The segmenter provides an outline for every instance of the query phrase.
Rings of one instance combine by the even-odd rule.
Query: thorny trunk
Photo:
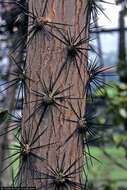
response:
[[[22,126],[25,131],[26,127],[28,132],[30,127],[32,127],[32,131],[31,136],[35,133],[40,117],[39,112],[37,112],[31,116],[37,106],[37,102],[34,101],[38,98],[34,95],[34,91],[41,92],[41,88],[42,88],[40,80],[44,81],[48,87],[50,80],[54,81],[57,75],[57,82],[55,88],[63,89],[67,88],[69,89],[64,91],[64,96],[67,96],[66,101],[61,101],[63,106],[59,107],[59,110],[55,107],[46,111],[39,127],[38,134],[40,134],[44,128],[47,128],[46,132],[41,136],[38,141],[38,145],[43,145],[53,143],[55,143],[39,150],[40,156],[46,158],[46,161],[43,161],[40,165],[40,162],[36,161],[36,169],[41,172],[46,172],[47,164],[55,168],[57,164],[56,162],[57,158],[61,161],[65,153],[65,168],[68,168],[76,159],[80,159],[75,163],[75,169],[83,164],[83,148],[79,139],[76,135],[69,139],[67,143],[65,143],[66,139],[70,136],[75,129],[75,125],[70,122],[65,121],[68,120],[75,120],[75,115],[70,106],[70,101],[77,113],[80,106],[82,112],[84,112],[85,106],[84,85],[85,84],[81,82],[86,80],[84,66],[87,62],[86,56],[82,56],[78,61],[79,68],[82,79],[82,81],[80,77],[79,72],[76,67],[76,65],[71,65],[69,69],[69,73],[67,77],[67,70],[66,65],[62,70],[62,72],[59,72],[63,63],[66,61],[66,54],[65,45],[60,42],[56,37],[57,35],[60,39],[60,33],[58,29],[53,26],[51,31],[55,36],[49,34],[50,38],[47,38],[47,35],[42,32],[38,32],[33,39],[29,46],[27,50],[27,74],[30,79],[29,84],[30,91],[27,95],[27,102],[30,102],[26,105],[25,103],[23,114],[24,116]],[[46,5],[46,1],[38,0],[30,0],[29,3],[29,12],[34,12],[35,15],[41,16],[42,10],[46,9],[43,17],[51,22],[62,23],[65,25],[57,25],[65,32],[69,29],[73,35],[77,36],[83,28],[86,23],[84,13],[85,1],[81,0],[50,0]],[[80,182],[81,178],[81,172],[75,172],[75,181]],[[31,181],[32,180],[28,181],[28,171],[26,175],[24,170],[24,180],[27,174],[27,180],[23,186],[26,185],[32,186]],[[86,37],[87,39],[87,33],[85,29],[81,34],[80,39]],[[36,187],[40,185],[37,180],[35,180]],[[31,16],[29,19],[29,24],[31,21]],[[87,51],[83,53],[87,55]],[[31,118],[28,120],[29,116]],[[87,48],[87,42],[86,45]]]

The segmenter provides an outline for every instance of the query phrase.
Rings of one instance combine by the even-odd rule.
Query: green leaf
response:
[[[116,134],[114,136],[113,134],[113,139],[116,144],[122,143],[121,142],[122,140],[120,135]]]
[[[120,115],[124,118],[126,119],[127,117],[127,112],[124,108],[120,108],[119,111]]]
[[[109,88],[105,89],[107,90],[107,94],[109,98],[113,98],[118,95],[118,91],[116,87],[111,88],[110,86]]]

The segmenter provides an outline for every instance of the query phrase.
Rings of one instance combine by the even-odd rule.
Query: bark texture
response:
[[[77,63],[79,66],[81,77],[77,68],[74,64],[70,62],[69,72],[66,66],[61,70],[63,64],[67,58],[67,50],[66,45],[62,43],[59,39],[64,40],[60,32],[66,33],[69,29],[72,35],[76,36],[80,35],[80,39],[87,37],[86,29],[80,34],[81,30],[82,30],[86,23],[84,12],[86,1],[82,0],[49,0],[46,5],[46,0],[29,0],[29,11],[33,13],[39,17],[43,16],[43,18],[51,22],[58,23],[63,23],[64,25],[57,24],[50,27],[47,26],[47,30],[51,32],[44,32],[40,30],[32,39],[27,50],[27,74],[30,79],[28,82],[29,89],[29,93],[27,95],[27,104],[24,105],[23,116],[23,124],[22,122],[23,130],[23,135],[25,130],[32,136],[35,132],[38,126],[38,123],[41,115],[41,111],[37,111],[33,114],[37,107],[39,102],[38,101],[39,97],[36,97],[34,92],[36,91],[41,93],[42,89],[42,82],[45,82],[45,86],[49,86],[49,83],[55,81],[57,77],[57,81],[55,85],[55,89],[59,88],[63,93],[61,94],[67,98],[58,103],[62,106],[57,105],[59,109],[54,107],[47,109],[40,124],[36,134],[37,135],[41,134],[43,129],[47,128],[46,132],[37,140],[39,141],[35,143],[40,146],[46,144],[52,144],[44,148],[40,148],[39,150],[35,150],[40,156],[46,158],[46,161],[40,162],[36,159],[34,164],[37,170],[41,172],[47,172],[47,166],[48,164],[54,168],[56,167],[57,163],[57,157],[60,162],[65,154],[65,168],[68,168],[76,159],[80,159],[75,163],[75,169],[83,164],[83,147],[78,137],[75,133],[66,144],[66,139],[71,135],[76,128],[76,124],[69,122],[65,120],[76,120],[76,117],[70,105],[72,104],[77,113],[79,113],[79,106],[82,113],[84,113],[85,107],[85,102],[84,87],[86,76],[84,66],[87,62],[87,59],[85,55],[87,55],[87,51],[84,51],[84,57],[83,55],[78,59]],[[41,182],[34,180],[34,184],[32,184],[30,179],[27,175],[27,184],[32,185],[40,186],[40,185],[44,184],[46,180],[40,180]],[[81,178],[81,174],[75,171],[75,181],[80,182]],[[31,23],[31,16],[29,19],[29,23]],[[26,173],[24,173],[24,180],[26,177]],[[86,47],[88,45],[86,41]],[[69,90],[63,90],[67,88]],[[30,26],[29,29],[30,32]]]

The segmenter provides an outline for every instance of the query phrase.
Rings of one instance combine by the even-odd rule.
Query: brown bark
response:
[[[68,100],[64,101],[64,106],[68,106],[68,109],[61,107],[60,109],[62,113],[55,108],[53,108],[53,119],[49,110],[45,114],[39,128],[38,134],[40,134],[45,127],[47,127],[46,133],[39,138],[38,144],[42,145],[54,142],[54,145],[49,146],[44,149],[39,149],[40,156],[45,157],[47,160],[41,163],[36,162],[36,167],[38,171],[46,172],[47,163],[55,168],[56,164],[56,157],[57,155],[60,161],[65,151],[66,156],[65,161],[66,169],[75,159],[81,158],[76,165],[75,168],[83,163],[82,152],[83,154],[82,146],[77,142],[78,140],[77,136],[75,135],[64,145],[65,140],[70,136],[75,129],[76,126],[70,122],[67,122],[63,119],[76,119],[74,114],[71,109],[68,102],[72,101],[71,102],[75,110],[79,113],[78,106],[78,101],[80,105],[83,113],[84,113],[85,106],[84,85],[81,80],[78,73],[76,67],[72,64],[70,68],[69,73],[67,80],[65,80],[66,76],[66,69],[64,68],[56,84],[56,88],[61,87],[61,90],[71,86],[69,90],[65,91],[64,95],[72,97],[79,98],[79,100]],[[59,40],[52,36],[50,40],[40,32],[38,32],[32,41],[28,48],[27,56],[27,60],[28,76],[35,81],[29,82],[30,93],[27,97],[27,101],[31,102],[36,99],[35,95],[33,94],[33,90],[36,91],[41,92],[41,85],[40,80],[37,75],[39,75],[41,79],[45,81],[46,85],[48,85],[52,74],[54,80],[66,58],[65,47]],[[47,6],[46,11],[44,17],[48,19],[53,22],[62,23],[70,25],[70,29],[72,34],[77,35],[79,34],[86,22],[84,14],[85,1],[81,0],[49,0]],[[28,118],[33,112],[35,108],[36,102],[26,104],[24,107],[24,111],[23,128],[29,130],[31,126],[29,124],[33,122],[32,131],[33,134],[36,129],[39,118],[40,117],[38,112],[30,118],[30,120],[26,122]],[[32,0],[29,3],[29,10],[30,12],[34,11],[34,14],[38,13],[41,17],[41,13],[44,8],[44,3],[47,1],[36,0],[38,1]],[[82,60],[79,65],[80,65],[80,70],[83,82],[86,80],[86,76],[84,66],[87,62],[86,57],[82,55]],[[59,30],[52,28],[53,33],[60,38]],[[82,176],[78,173],[79,174],[75,174],[75,180],[79,182]],[[63,26],[63,30],[67,31],[69,27],[67,25]],[[87,36],[85,31],[81,34],[81,38]],[[36,186],[41,185],[35,181]],[[53,120],[55,127],[55,131],[54,133]],[[86,54],[88,52],[83,52]],[[61,148],[57,148],[61,146]]]

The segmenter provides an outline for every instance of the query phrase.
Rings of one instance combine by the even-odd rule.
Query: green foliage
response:
[[[100,97],[104,99],[105,105],[101,108],[100,115],[98,119],[99,123],[106,123],[108,119],[108,122],[112,123],[112,126],[110,132],[109,131],[105,132],[104,137],[107,141],[110,147],[112,143],[114,147],[113,149],[109,148],[108,147],[108,152],[109,156],[108,160],[103,157],[100,156],[100,160],[103,160],[106,167],[100,166],[104,169],[96,168],[92,170],[95,172],[95,178],[97,174],[96,171],[103,171],[102,173],[100,172],[100,176],[108,177],[107,184],[111,184],[109,189],[112,190],[117,190],[118,188],[118,184],[119,184],[123,187],[124,185],[119,182],[123,181],[119,178],[126,178],[127,180],[127,174],[125,171],[124,166],[126,165],[127,153],[127,84],[123,83],[112,83],[112,86],[107,86],[103,91],[103,95],[99,96]],[[110,180],[114,181],[113,182],[113,186],[112,188],[112,184]],[[115,177],[117,177],[118,181],[117,181]],[[127,184],[125,184],[125,187],[127,187]],[[103,154],[103,150],[102,153],[100,154]]]
[[[107,114],[108,114],[109,117],[113,124],[118,126],[123,125],[127,118],[127,85],[122,83],[118,83],[118,84],[113,83],[112,86],[110,86],[106,87],[103,91],[104,92],[103,95],[101,95],[105,100],[106,101],[106,105],[103,109],[101,113],[100,120],[103,120],[103,116]],[[97,93],[98,95],[98,92]]]
[[[118,187],[127,187],[127,171],[126,171],[119,167],[114,164],[111,160],[106,157],[100,149],[101,148],[91,147],[91,151],[92,155],[100,159],[100,161],[103,160],[103,162],[100,162],[94,161],[93,165],[90,169],[88,173],[89,179],[89,183],[93,184],[93,188],[88,188],[91,190],[118,190]],[[123,148],[117,148],[114,146],[109,146],[111,147],[106,147],[105,149],[108,154],[112,155],[113,159],[117,160],[115,161],[122,163],[126,168],[126,161],[124,152]]]

